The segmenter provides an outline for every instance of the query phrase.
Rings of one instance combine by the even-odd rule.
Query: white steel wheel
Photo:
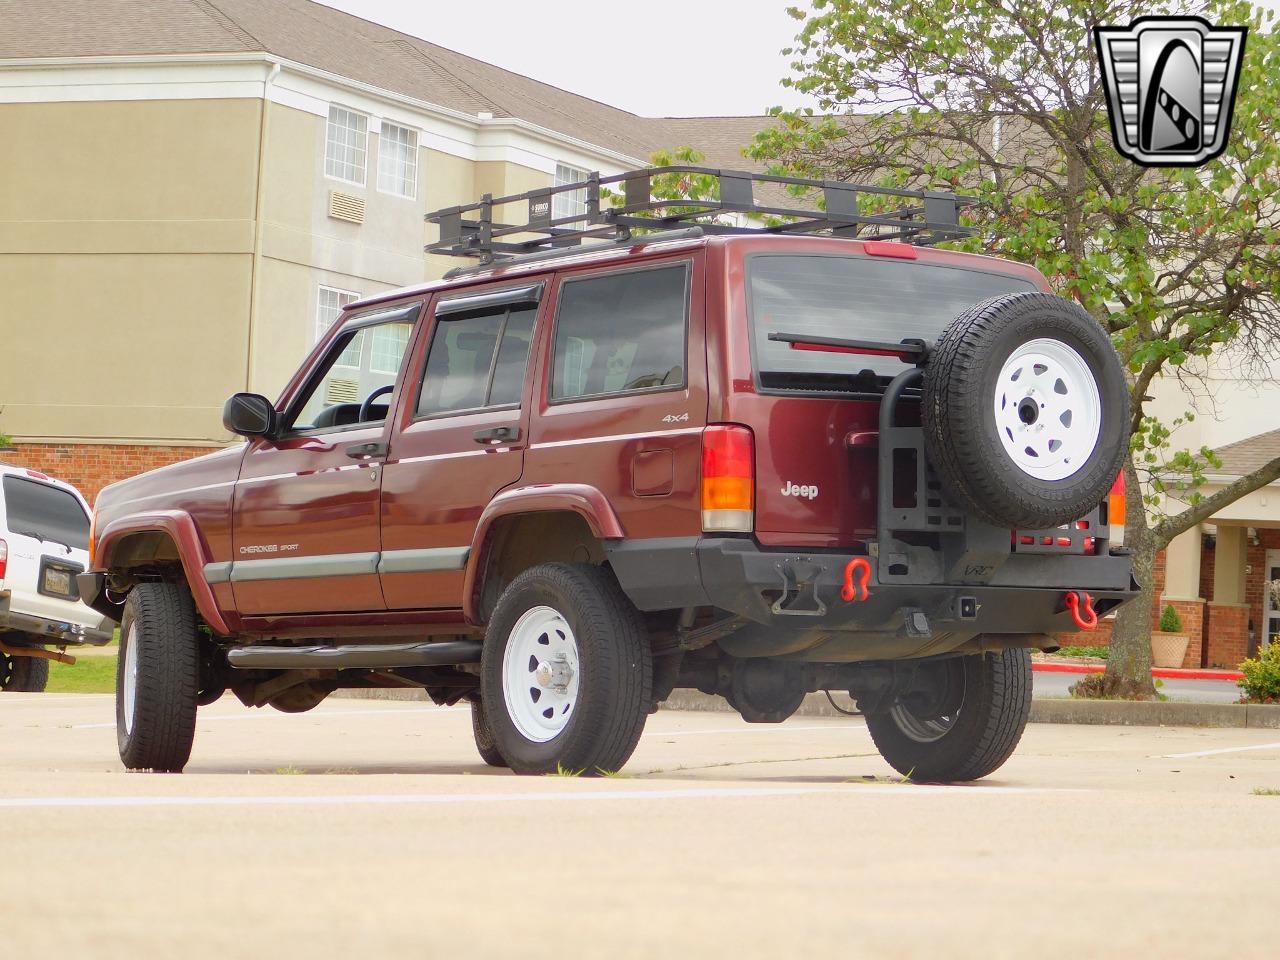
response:
[[[1028,476],[1045,481],[1063,480],[1081,470],[1097,447],[1101,430],[1102,408],[1097,380],[1083,357],[1072,347],[1055,339],[1035,339],[1020,345],[1005,362],[997,379],[993,400],[996,425],[1003,448],[1017,467]]]
[[[121,679],[122,720],[126,734],[132,734],[135,720],[138,684],[138,633],[135,621],[130,626],[125,637],[124,661]]]
[[[534,743],[546,743],[561,733],[570,721],[578,695],[580,667],[577,641],[569,624],[561,613],[549,606],[535,606],[523,613],[513,626],[503,654],[502,677],[503,698],[509,717],[520,734]]]

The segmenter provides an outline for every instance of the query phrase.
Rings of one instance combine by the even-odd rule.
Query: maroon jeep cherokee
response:
[[[422,688],[438,703],[470,702],[477,745],[485,761],[521,772],[618,770],[634,751],[647,716],[678,687],[724,696],[749,722],[782,722],[815,690],[850,693],[885,759],[921,780],[967,780],[992,772],[1011,754],[1027,721],[1031,693],[1030,648],[1053,648],[1052,634],[1085,627],[1135,593],[1128,556],[1111,544],[1107,497],[1127,445],[1127,394],[1118,361],[1102,328],[1027,265],[932,248],[931,241],[960,237],[957,197],[899,191],[917,206],[868,214],[849,185],[823,184],[824,212],[793,212],[785,227],[752,228],[751,214],[782,215],[751,193],[766,177],[722,172],[720,199],[702,203],[699,218],[651,199],[653,169],[437,212],[438,251],[481,257],[479,266],[349,305],[275,402],[247,393],[229,399],[223,420],[248,442],[107,487],[96,502],[92,571],[80,577],[83,596],[123,625],[116,711],[120,752],[127,767],[179,771],[190,756],[197,708],[230,690],[246,705],[305,712],[340,687]],[[552,220],[552,195],[572,189],[584,212]],[[492,210],[528,202],[528,222],[499,224]],[[611,179],[626,188],[622,203],[600,201]]]

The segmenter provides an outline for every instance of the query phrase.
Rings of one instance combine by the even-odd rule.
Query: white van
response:
[[[39,655],[48,647],[86,644],[101,645],[111,641],[113,627],[104,617],[81,602],[75,576],[88,568],[89,505],[75,488],[36,471],[0,464],[0,691],[43,691],[48,677],[48,659]]]

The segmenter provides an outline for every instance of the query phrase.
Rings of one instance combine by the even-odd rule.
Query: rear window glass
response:
[[[683,265],[567,280],[560,290],[555,340],[551,399],[564,399],[656,388],[684,386],[686,341],[687,265]]]
[[[993,273],[907,261],[860,257],[761,255],[748,261],[750,309],[757,368],[764,386],[839,389],[849,375],[892,377],[906,368],[895,358],[794,350],[788,344],[767,340],[772,332],[807,334],[828,337],[896,342],[913,337],[933,343],[951,320],[978,301],[1002,294],[1037,290],[1030,281]]]
[[[79,501],[68,491],[36,481],[7,474],[3,479],[3,511],[7,529],[15,533],[27,535],[81,549],[88,549],[89,519]]]

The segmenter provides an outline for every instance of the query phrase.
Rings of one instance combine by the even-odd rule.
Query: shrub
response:
[[[1245,659],[1238,667],[1245,676],[1237,682],[1244,694],[1242,700],[1251,703],[1280,703],[1280,643],[1272,642],[1254,658]]]
[[[1159,628],[1161,632],[1172,633],[1181,633],[1183,626],[1181,619],[1173,605],[1170,604],[1166,606],[1161,615],[1159,623]]]

